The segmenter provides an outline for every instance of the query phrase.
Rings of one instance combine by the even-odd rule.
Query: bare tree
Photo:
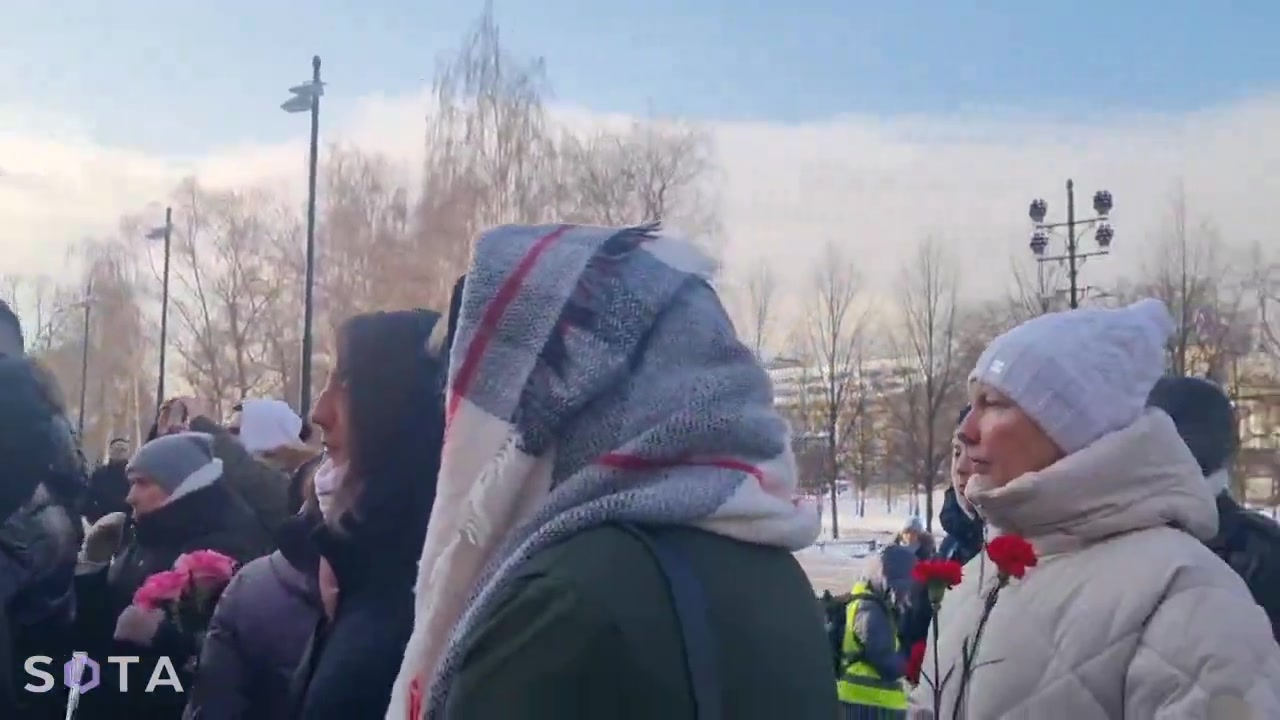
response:
[[[865,516],[867,499],[873,481],[884,477],[886,450],[880,425],[882,397],[880,391],[868,377],[863,355],[860,351],[856,359],[855,375],[858,379],[856,390],[844,409],[844,430],[839,447],[840,464],[851,474],[856,486],[856,512],[859,517]]]
[[[40,293],[54,299],[36,304],[49,309],[31,314],[38,319],[40,341],[29,349],[52,373],[69,404],[70,413],[78,415],[83,397],[85,426],[81,442],[88,458],[97,459],[113,436],[138,437],[141,412],[149,414],[148,396],[139,399],[136,389],[148,350],[134,256],[116,240],[86,240],[73,247],[67,262],[73,270],[64,285],[40,284]],[[86,332],[84,308],[87,302],[90,310]],[[82,363],[87,359],[87,374],[82,374]]]
[[[818,409],[827,449],[828,490],[831,504],[833,537],[839,538],[838,512],[837,508],[840,473],[840,448],[849,424],[853,419],[849,409],[857,404],[857,399],[862,391],[861,379],[858,375],[864,317],[857,305],[860,289],[860,277],[853,263],[836,244],[829,242],[823,250],[813,271],[814,291],[808,314],[809,343],[820,381]]]
[[[66,312],[68,305],[75,302],[74,293],[69,286],[61,286],[46,275],[30,275],[10,274],[0,277],[0,298],[9,303],[22,322],[28,350],[34,354],[50,350],[62,338],[70,317]]]
[[[772,266],[766,260],[760,260],[752,265],[745,278],[744,290],[748,328],[748,340],[757,358],[762,358],[773,319],[773,303],[778,289],[777,276]]]
[[[1066,274],[1061,264],[1041,262],[1034,259],[1029,262],[1021,262],[1011,259],[1011,267],[1014,284],[1008,303],[1011,324],[1016,324],[1036,316],[1064,309],[1063,294],[1059,286]]]
[[[584,140],[565,133],[558,146],[564,181],[562,190],[563,216],[580,221],[609,225],[624,225],[656,220],[678,227],[714,254],[718,252],[721,232],[718,200],[712,191],[711,181],[717,168],[711,137],[700,128],[677,122],[654,119],[634,122],[628,130],[621,132],[600,132]]]
[[[941,466],[948,455],[950,435],[947,428],[962,371],[958,364],[958,342],[957,283],[954,263],[936,239],[930,238],[921,243],[911,264],[903,269],[901,289],[903,325],[895,342],[899,359],[903,364],[901,397],[893,404],[901,452],[900,459],[905,465],[913,486],[922,480],[924,491],[926,529],[932,531],[933,496]]]
[[[183,362],[181,371],[188,385],[213,404],[213,411],[220,414],[228,404],[251,395],[274,395],[281,391],[283,367],[273,367],[271,336],[281,328],[281,320],[271,320],[276,312],[295,319],[301,312],[300,304],[285,302],[299,296],[292,290],[302,279],[280,263],[276,250],[299,240],[297,218],[291,213],[278,211],[277,200],[263,190],[211,191],[188,179],[176,192],[170,299],[171,342],[169,347]]]
[[[1232,356],[1240,353],[1240,338],[1248,332],[1242,325],[1242,312],[1247,296],[1246,283],[1235,277],[1224,246],[1210,223],[1202,221],[1192,227],[1185,194],[1180,187],[1173,195],[1167,229],[1153,249],[1152,259],[1135,289],[1141,294],[1159,298],[1167,304],[1175,320],[1175,331],[1169,346],[1170,371],[1177,375],[1205,374],[1223,383],[1225,370]]]
[[[441,65],[434,84],[436,107],[428,116],[422,191],[415,208],[413,233],[419,257],[430,259],[421,273],[446,300],[454,279],[464,270],[476,235],[486,228],[507,223],[573,222],[618,225],[658,220],[680,228],[714,252],[720,237],[719,204],[714,192],[714,149],[707,132],[679,123],[654,120],[637,122],[625,131],[582,136],[549,120],[543,102],[549,86],[543,60],[514,58],[505,48],[489,3],[459,52]]]

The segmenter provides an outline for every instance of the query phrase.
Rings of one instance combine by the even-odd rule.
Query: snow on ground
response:
[[[840,539],[833,539],[829,500],[824,499],[822,510],[822,532],[816,544],[795,554],[817,591],[829,590],[834,593],[844,592],[861,576],[867,560],[877,548],[891,542],[913,514],[907,497],[897,498],[891,506],[883,496],[868,496],[864,516],[858,516],[856,512],[856,499],[853,493],[843,493],[836,499]],[[933,524],[935,535],[941,536],[940,524],[937,519],[943,497],[941,491],[935,495],[935,518]]]

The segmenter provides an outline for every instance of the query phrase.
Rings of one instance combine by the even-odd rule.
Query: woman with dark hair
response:
[[[433,502],[443,434],[443,390],[446,362],[441,353],[446,329],[437,312],[402,311],[359,315],[349,320],[339,331],[337,361],[311,415],[322,434],[327,459],[315,474],[315,490],[323,521],[312,537],[322,557],[319,572],[325,615],[297,674],[295,717],[304,720],[383,717],[413,622],[417,564]]]

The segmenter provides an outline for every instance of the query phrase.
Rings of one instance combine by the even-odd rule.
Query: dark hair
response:
[[[412,537],[420,550],[422,537],[417,535],[418,519],[423,535],[433,499],[443,436],[443,363],[429,352],[428,340],[440,317],[438,313],[416,310],[362,314],[350,318],[338,331],[337,373],[346,385],[348,404],[348,438],[350,459],[344,480],[334,498],[335,520],[350,512],[355,522],[377,514],[376,524],[394,526],[387,516],[408,519],[409,526],[387,528]]]
[[[971,412],[972,406],[967,403],[961,410],[958,416],[956,423],[958,428],[964,421],[970,412]]]
[[[10,332],[10,339],[14,340],[19,354],[25,353],[25,345],[22,326],[19,318],[6,301],[0,299],[0,333]],[[5,356],[4,345],[4,338],[0,336],[0,357]]]

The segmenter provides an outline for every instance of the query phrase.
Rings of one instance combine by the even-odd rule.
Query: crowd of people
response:
[[[713,266],[690,245],[651,226],[617,229],[576,226],[507,226],[483,234],[445,312],[411,310],[355,315],[338,330],[334,366],[307,420],[275,398],[246,398],[224,418],[196,397],[164,402],[146,439],[111,441],[102,464],[90,473],[55,382],[23,349],[20,320],[0,305],[0,518],[0,718],[76,718],[388,720],[697,719],[1211,717],[1222,704],[1280,718],[1278,534],[1272,522],[1235,504],[1227,490],[1235,434],[1230,401],[1208,381],[1161,378],[1169,312],[1155,300],[1118,310],[1075,310],[1030,320],[992,342],[969,377],[970,406],[959,419],[939,544],[914,520],[840,596],[817,598],[794,554],[818,538],[819,514],[799,498],[788,424],[774,407],[769,376],[737,336],[709,280]],[[194,568],[195,557],[224,559],[235,571],[203,605],[151,605],[141,600],[171,568]],[[1024,538],[1036,555],[1016,580],[991,562],[997,539]],[[919,569],[949,560],[964,572],[941,597]],[[42,655],[57,683],[35,692],[30,660]],[[77,652],[97,662],[98,683],[85,685]]]

